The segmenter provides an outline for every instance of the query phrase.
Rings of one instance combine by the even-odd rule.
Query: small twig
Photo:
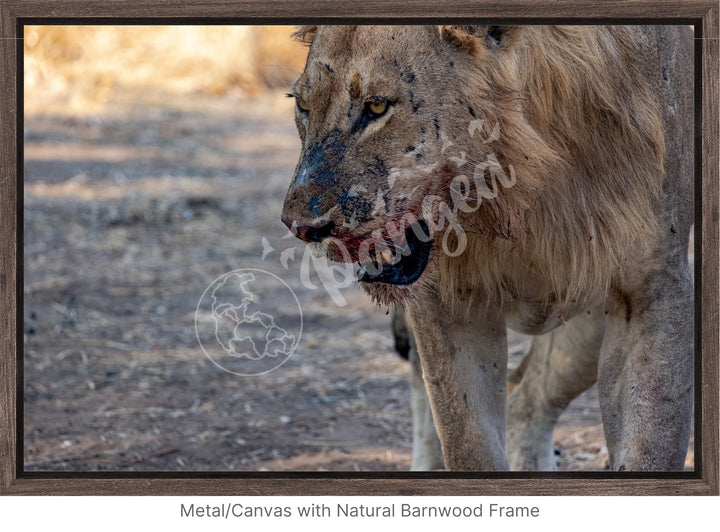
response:
[[[134,463],[140,463],[154,458],[158,458],[173,454],[181,451],[181,448],[171,448],[149,455],[145,457],[141,457],[134,460]]]

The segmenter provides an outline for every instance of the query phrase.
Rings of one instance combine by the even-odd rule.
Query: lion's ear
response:
[[[315,35],[317,29],[317,25],[304,25],[298,27],[291,35],[292,38],[305,44],[309,46],[311,45]]]
[[[479,29],[483,27],[481,26],[442,25],[438,27],[441,39],[461,49],[464,49],[468,51],[474,51]]]
[[[490,49],[497,48],[504,46],[511,38],[515,28],[514,26],[490,26],[486,25],[470,26],[447,25],[438,27],[442,39],[462,49],[470,51],[474,51],[476,46],[483,46]]]

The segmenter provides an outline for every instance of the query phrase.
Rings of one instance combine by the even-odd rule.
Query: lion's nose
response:
[[[317,221],[310,225],[299,225],[292,220],[282,216],[282,221],[296,237],[306,242],[319,242],[331,235],[333,229],[335,229],[335,222],[326,220]]]

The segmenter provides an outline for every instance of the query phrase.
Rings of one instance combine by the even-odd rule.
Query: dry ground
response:
[[[411,450],[408,365],[394,354],[387,311],[372,306],[356,286],[342,291],[348,305],[338,308],[323,289],[305,289],[300,279],[301,246],[288,238],[278,216],[299,149],[288,100],[277,93],[254,99],[196,97],[144,104],[118,103],[99,114],[34,113],[25,119],[24,267],[24,453],[27,470],[179,471],[202,470],[408,470]],[[243,378],[223,371],[204,356],[194,333],[194,313],[201,294],[216,277],[237,268],[260,268],[282,277],[298,295],[303,313],[303,333],[296,352],[282,367],[264,375]],[[574,402],[563,416],[555,437],[560,470],[603,469],[607,459],[594,388]],[[511,363],[516,365],[528,340],[511,335]],[[283,294],[270,294],[270,300],[283,320]],[[263,237],[275,249],[263,257]]]

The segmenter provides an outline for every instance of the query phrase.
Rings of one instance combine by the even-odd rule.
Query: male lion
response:
[[[446,470],[553,469],[552,429],[565,405],[597,380],[611,467],[615,470],[682,470],[690,431],[693,390],[693,287],[687,257],[688,237],[693,217],[692,31],[688,27],[450,26],[323,26],[301,28],[297,35],[311,46],[305,68],[292,91],[303,149],[281,215],[294,234],[331,259],[361,264],[357,275],[365,291],[380,304],[403,306],[414,335],[431,413],[424,405],[423,391],[415,389],[415,469],[440,467],[434,452],[438,435]],[[517,385],[507,399],[507,327],[536,336],[519,370],[510,379]]]

